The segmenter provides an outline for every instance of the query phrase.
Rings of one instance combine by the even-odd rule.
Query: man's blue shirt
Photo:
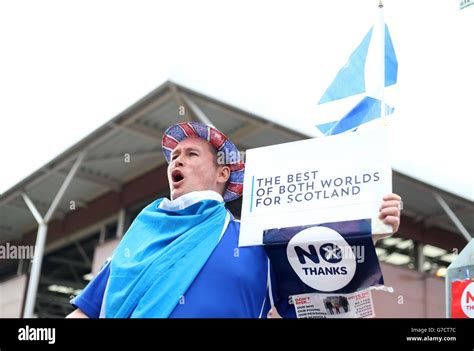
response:
[[[238,241],[240,229],[240,223],[232,218],[222,238],[208,260],[174,310],[169,318],[253,318],[266,317],[270,307],[268,291],[269,263],[265,252],[262,246],[246,247],[238,247]],[[110,270],[110,260],[104,265],[96,277],[86,287],[80,294],[71,301],[73,305],[81,310],[90,318],[99,318]]]

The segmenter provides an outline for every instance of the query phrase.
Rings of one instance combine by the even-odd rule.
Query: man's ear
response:
[[[218,171],[217,182],[220,184],[225,184],[228,180],[230,176],[230,167],[226,166],[220,166],[218,167]]]

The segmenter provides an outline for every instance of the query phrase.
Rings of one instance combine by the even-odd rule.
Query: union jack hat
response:
[[[215,128],[199,122],[183,122],[172,125],[164,132],[162,140],[162,148],[166,161],[170,163],[172,150],[182,141],[187,138],[193,136],[199,137],[207,141],[217,149],[219,159],[222,155],[226,165],[230,167],[230,175],[223,197],[224,201],[227,202],[237,199],[242,195],[243,190],[244,170],[245,166],[243,160],[240,159],[240,153],[236,146],[229,140],[227,136]]]

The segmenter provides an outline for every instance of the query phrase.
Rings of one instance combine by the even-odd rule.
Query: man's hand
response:
[[[268,311],[267,318],[270,319],[280,319],[282,318],[280,314],[278,312],[274,306]]]
[[[392,193],[387,195],[383,197],[383,201],[380,209],[380,213],[379,218],[386,224],[392,225],[394,234],[398,231],[400,223],[400,215],[402,207],[402,202],[400,196]]]
[[[79,309],[76,309],[68,315],[67,314],[66,318],[89,318],[86,314]]]

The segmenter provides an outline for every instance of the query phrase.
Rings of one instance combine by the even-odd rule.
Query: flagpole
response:
[[[379,21],[381,49],[380,56],[381,67],[380,74],[381,75],[380,80],[382,84],[381,91],[381,121],[384,126],[388,125],[387,119],[385,115],[385,100],[384,96],[385,80],[385,27],[383,7],[384,7],[382,0],[379,0]]]

